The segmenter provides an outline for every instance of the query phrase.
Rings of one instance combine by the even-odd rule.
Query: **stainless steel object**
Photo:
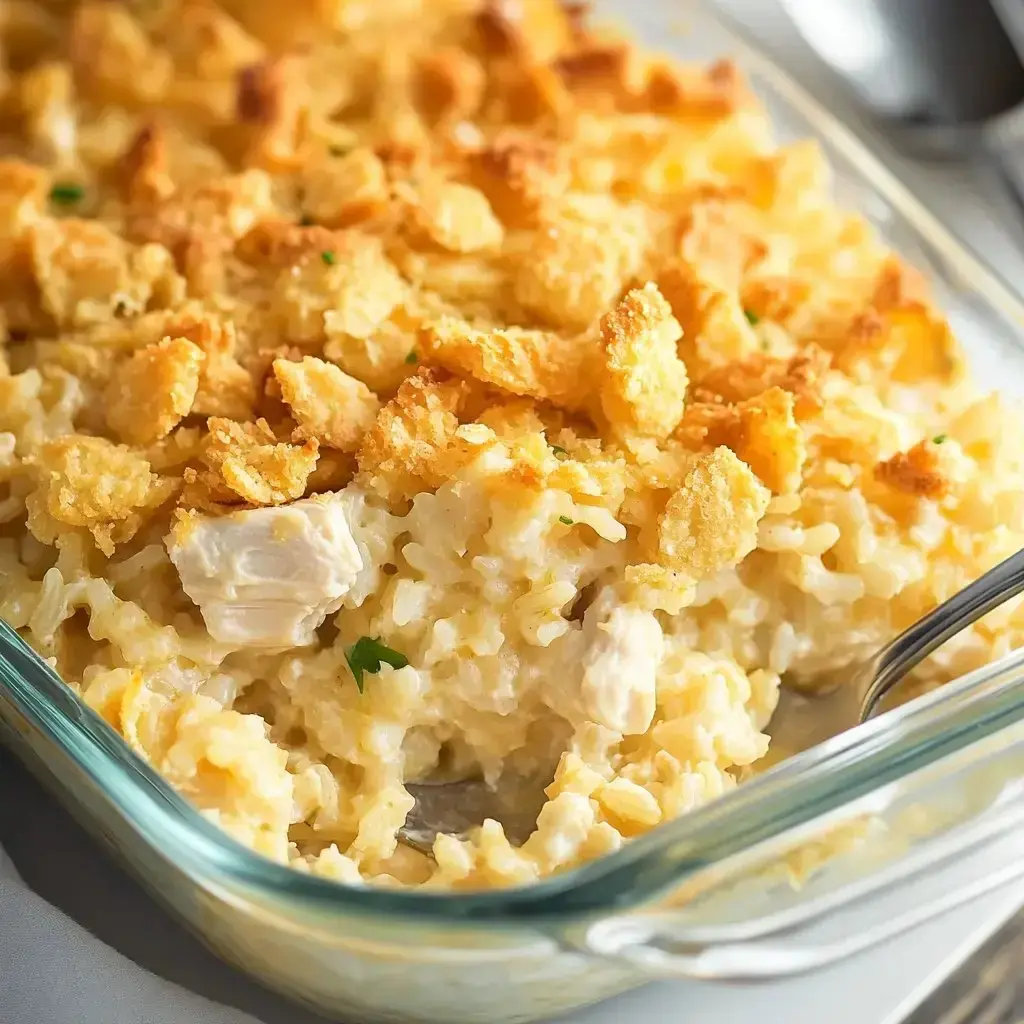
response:
[[[879,130],[912,156],[930,160],[957,160],[976,167],[992,190],[1003,193],[1018,207],[1018,221],[1009,228],[1024,245],[1024,2],[1020,0],[779,0],[800,33],[821,61],[845,83]]]
[[[929,654],[980,617],[1024,591],[1024,550],[1008,558],[929,613],[865,661],[856,663],[819,689],[783,687],[779,704],[767,729],[773,743],[789,755],[815,746],[871,718],[885,696]],[[417,801],[398,836],[405,844],[428,853],[438,833],[462,833],[490,818],[500,821],[510,842],[520,844],[531,834],[544,799],[543,788],[552,777],[549,771],[544,777],[531,779],[509,774],[493,786],[480,779],[432,782],[406,786]]]
[[[1000,119],[1024,102],[1024,64],[1019,51],[1024,38],[1024,5],[1018,0],[779,0],[799,31],[823,62],[847,84],[860,101],[896,137],[926,152],[971,155],[987,142]]]

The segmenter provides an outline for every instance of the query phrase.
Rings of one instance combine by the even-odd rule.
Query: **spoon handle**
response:
[[[947,640],[1001,604],[1024,591],[1024,549],[1000,563],[926,615],[881,649],[866,668],[865,679],[870,672],[872,681],[863,697],[862,717],[868,717],[872,709],[892,686]]]

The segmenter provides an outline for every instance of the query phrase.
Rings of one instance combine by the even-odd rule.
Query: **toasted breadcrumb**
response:
[[[184,338],[168,338],[158,343],[144,347],[134,354],[114,372],[106,392],[105,401],[107,424],[124,443],[142,446],[151,444],[168,434],[190,411],[198,391],[203,352],[198,346]]]
[[[658,522],[658,559],[666,566],[696,580],[740,561],[757,546],[757,525],[768,507],[770,495],[748,466],[726,447],[718,447],[711,452],[700,456],[680,488],[672,494]]]
[[[652,283],[642,289],[630,291],[614,309],[601,320],[601,329],[606,361],[601,392],[601,407],[615,431],[665,438],[681,420],[688,381],[686,367],[677,355],[677,342],[682,332],[667,303]]]
[[[423,370],[404,381],[393,399],[382,407],[358,451],[359,478],[367,485],[393,502],[407,500],[419,491],[434,489],[442,483],[453,466],[448,456],[455,442],[459,422],[457,411],[466,395],[466,387],[461,382],[441,379],[435,372]]]
[[[281,388],[282,398],[291,409],[298,424],[297,439],[314,438],[323,445],[345,451],[355,451],[365,433],[373,423],[380,407],[378,399],[366,385],[345,373],[336,365],[308,355],[299,362],[277,359],[273,364],[274,375]]]
[[[29,530],[43,543],[52,543],[61,532],[61,525],[86,528],[103,554],[112,555],[116,545],[131,539],[148,514],[170,499],[180,486],[177,480],[156,476],[146,459],[124,446],[96,437],[71,435],[46,443],[29,463],[36,480],[36,488],[26,498]]]

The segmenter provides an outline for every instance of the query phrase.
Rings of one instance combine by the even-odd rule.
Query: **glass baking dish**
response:
[[[901,933],[919,922],[1024,875],[1018,840],[1024,812],[1024,650],[770,769],[718,801],[657,830],[611,856],[527,888],[452,895],[350,888],[288,870],[237,845],[180,799],[7,628],[0,622],[0,735],[165,904],[221,955],[265,982],[341,1021],[529,1022],[594,1002],[658,976],[759,980],[813,970]],[[626,17],[641,40],[693,60],[735,55],[768,106],[780,140],[817,137],[833,165],[839,203],[862,211],[909,260],[928,272],[982,382],[1024,393],[1024,307],[830,117],[702,5],[603,3],[598,11]],[[969,868],[984,850],[984,874]]]

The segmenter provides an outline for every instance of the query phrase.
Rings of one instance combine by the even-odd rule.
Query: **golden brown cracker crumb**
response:
[[[148,123],[137,132],[116,170],[123,196],[129,202],[144,204],[154,204],[162,202],[174,192],[175,186],[169,174],[166,130],[158,123]]]
[[[159,101],[165,94],[171,80],[172,66],[168,55],[153,44],[143,27],[126,6],[95,0],[86,0],[76,6],[70,27],[70,57],[77,87],[91,99],[98,102],[130,104]]]
[[[330,155],[323,159],[309,162],[302,168],[303,196],[303,210],[312,220],[327,227],[343,228],[385,213],[389,198],[389,187],[384,162],[368,147],[357,147],[340,156]]]
[[[899,452],[875,465],[875,477],[888,486],[902,493],[915,497],[938,500],[946,496],[951,488],[951,480],[943,468],[939,447],[933,442],[921,441],[905,452]]]
[[[563,6],[556,0],[533,0],[529,3],[521,3],[516,0],[485,0],[477,16],[477,27],[486,48],[496,54],[514,54],[528,59],[531,64],[545,63],[555,57],[573,37],[572,21]]]
[[[288,339],[301,344],[346,337],[366,338],[386,320],[406,295],[406,284],[386,255],[379,238],[353,230],[344,233],[331,248],[306,254],[293,266],[282,269],[274,288],[274,308]]]
[[[192,408],[193,412],[206,416],[222,417],[243,421],[251,417],[254,411],[256,398],[256,385],[252,376],[237,360],[237,334],[234,324],[213,314],[189,314],[173,320],[167,325],[167,334],[183,337],[198,346],[204,354],[198,389]]]
[[[346,374],[336,365],[308,355],[299,362],[277,359],[273,365],[273,373],[280,387],[283,400],[289,407],[298,424],[297,439],[314,438],[325,446],[353,452],[359,445],[361,438],[373,423],[381,404],[365,384]]]
[[[790,393],[777,387],[773,387],[756,397],[740,403],[737,407],[739,418],[737,435],[732,446],[739,457],[750,466],[765,485],[774,493],[783,494],[797,491],[801,483],[803,467],[807,457],[807,448],[803,433],[794,416],[794,399]]]
[[[347,245],[347,235],[343,232],[320,225],[301,225],[287,220],[267,219],[255,224],[238,242],[235,248],[236,256],[257,267],[268,267],[276,269],[290,267],[307,255],[330,253],[335,255]]]
[[[604,376],[601,388],[601,406],[614,430],[628,434],[635,433],[663,438],[669,435],[681,419],[688,380],[686,368],[677,355],[677,342],[682,332],[668,304],[653,283],[631,291],[601,320],[601,332],[605,350]]]
[[[533,223],[544,205],[557,199],[568,187],[570,176],[563,152],[556,141],[520,130],[506,129],[481,147],[471,158],[470,171],[473,183],[484,192],[497,216],[509,227],[521,227]]]
[[[757,525],[768,507],[770,494],[749,468],[729,448],[719,447],[699,457],[681,487],[671,495],[659,521],[659,560],[669,568],[698,579],[741,561],[757,545]]]
[[[682,117],[709,118],[725,118],[751,102],[751,94],[735,62],[724,58],[704,68],[682,68],[662,62],[654,61],[649,69],[644,90],[645,107],[653,112]]]
[[[575,195],[542,218],[537,242],[524,253],[515,280],[515,298],[528,310],[552,326],[582,328],[594,322],[614,304],[628,279],[639,267],[648,238],[647,224],[639,207],[620,204],[607,197]]]
[[[821,393],[822,379],[831,366],[832,355],[812,342],[799,353],[785,360],[759,352],[743,360],[717,367],[702,376],[694,391],[694,399],[699,401],[723,400],[732,404],[754,398],[775,386],[792,394],[796,400],[794,409],[798,419],[812,415],[821,409],[823,400]]]
[[[421,184],[418,189],[409,189],[404,192],[413,223],[432,243],[444,250],[459,253],[469,253],[497,248],[502,243],[504,232],[501,222],[495,217],[485,195],[479,190],[457,182],[445,181],[429,181]]]
[[[359,480],[393,502],[407,500],[422,490],[432,490],[439,486],[452,468],[446,458],[454,444],[459,422],[457,412],[466,393],[466,386],[462,382],[442,379],[436,372],[425,369],[404,381],[393,399],[382,407],[373,426],[367,433],[358,452]]]
[[[426,358],[456,373],[471,377],[511,393],[548,401],[565,408],[582,408],[589,396],[589,381],[593,377],[597,356],[596,347],[590,338],[578,336],[564,336],[552,331],[517,328],[485,330],[476,329],[449,316],[427,325],[421,335],[422,347]]]
[[[169,338],[141,349],[115,370],[107,387],[104,400],[107,422],[111,430],[125,443],[140,446],[152,444],[166,435],[190,412],[198,390],[203,353],[199,347],[185,338]]]
[[[99,222],[70,218],[58,221],[44,219],[33,225],[28,234],[33,269],[43,310],[61,327],[83,327],[112,319],[115,314],[138,314],[149,307],[169,304],[181,298],[182,288],[169,253],[159,245],[131,246]]]
[[[116,545],[131,539],[147,515],[168,500],[179,489],[178,481],[154,475],[147,459],[125,447],[98,437],[70,435],[49,442],[42,446],[29,462],[37,487],[28,495],[29,528],[43,543],[53,543],[63,526],[82,527],[89,531],[101,551],[110,556]]]
[[[297,54],[284,54],[266,59],[240,69],[237,75],[236,116],[243,125],[251,126],[250,141],[243,160],[247,166],[261,166],[276,170],[291,170],[299,164],[298,148],[302,126],[302,114],[309,102],[307,82],[303,73],[302,58]]]
[[[417,105],[428,122],[435,125],[440,122],[472,118],[482,102],[486,86],[486,75],[479,61],[460,47],[450,46],[441,48],[423,57],[418,63],[415,85]]]
[[[248,504],[254,506],[280,505],[301,497],[305,491],[307,481],[317,463],[319,443],[311,438],[301,445],[280,442],[264,419],[246,424],[213,416],[208,422],[209,434],[202,458],[207,468],[205,472],[189,471],[184,476],[186,485],[180,502],[185,508],[216,509],[225,505]]]

